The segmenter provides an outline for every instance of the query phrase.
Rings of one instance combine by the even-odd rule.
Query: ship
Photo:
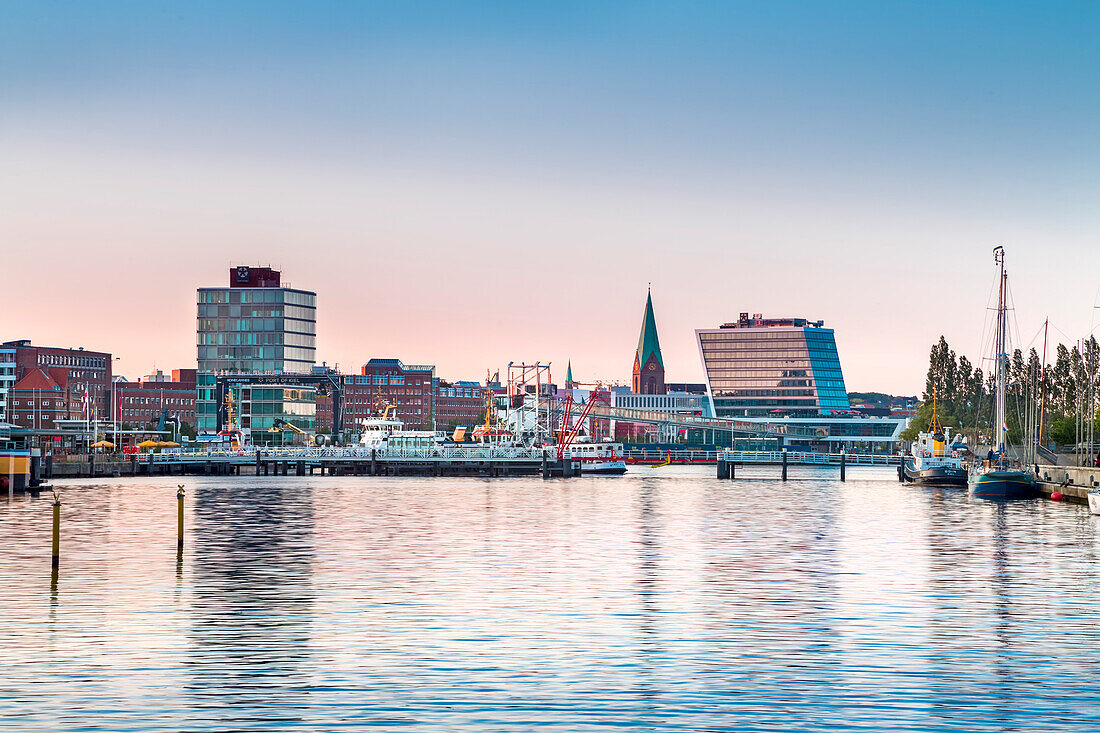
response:
[[[1007,275],[1004,262],[1004,248],[1000,246],[994,248],[994,261],[999,267],[999,282],[997,316],[995,339],[995,451],[992,459],[987,459],[969,478],[970,493],[977,498],[1000,500],[1031,498],[1036,495],[1035,479],[1030,473],[1010,464],[1007,457],[1006,444],[1007,433],[1006,410],[1007,334],[1006,330],[1007,302]]]
[[[604,442],[588,442],[581,439],[569,445],[566,450],[566,454],[571,461],[580,463],[582,474],[605,475],[620,475],[627,473],[627,468],[623,453],[623,447],[621,443]]]
[[[385,408],[381,415],[365,419],[360,422],[362,429],[358,446],[363,449],[375,450],[381,453],[403,449],[429,449],[443,446],[441,438],[435,431],[413,430],[404,430],[404,423],[391,415],[395,407],[391,405]]]
[[[938,420],[936,397],[934,392],[932,414],[927,432],[918,432],[918,439],[914,441],[908,458],[904,460],[900,469],[904,480],[912,483],[931,486],[951,486],[966,487],[968,482],[968,474],[963,465],[962,451],[966,450],[965,445],[950,445],[950,428],[943,428]]]

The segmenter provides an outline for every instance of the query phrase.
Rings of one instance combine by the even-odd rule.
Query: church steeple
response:
[[[573,379],[571,367],[571,360],[569,360],[567,364],[567,370],[565,386],[568,390],[569,389],[573,388]]]
[[[662,394],[666,392],[664,376],[665,372],[652,303],[651,290],[648,290],[633,371],[633,390],[635,394]]]

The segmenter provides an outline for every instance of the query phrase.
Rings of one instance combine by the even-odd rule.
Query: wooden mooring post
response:
[[[787,450],[788,449],[784,448],[781,453],[782,459],[782,480],[785,481],[787,480],[788,468],[788,455]]]

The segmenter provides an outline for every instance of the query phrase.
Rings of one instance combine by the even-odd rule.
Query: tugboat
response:
[[[994,248],[994,259],[1000,270],[999,281],[995,350],[995,402],[996,450],[994,459],[986,461],[982,467],[970,477],[970,493],[977,498],[1001,500],[1031,498],[1036,495],[1035,478],[1028,472],[1008,465],[1005,447],[1007,430],[1005,382],[1007,367],[1006,326],[1007,298],[1007,276],[1004,263],[1004,248],[1000,246]]]
[[[911,448],[911,457],[902,464],[903,480],[918,484],[932,486],[952,486],[965,487],[969,477],[962,463],[958,448],[954,446],[948,447],[950,440],[950,428],[943,429],[940,424],[937,413],[936,397],[934,392],[933,399],[933,409],[928,431],[919,433]]]

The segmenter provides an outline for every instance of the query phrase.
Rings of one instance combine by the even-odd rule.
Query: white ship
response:
[[[361,421],[363,430],[360,436],[359,447],[383,452],[404,449],[419,449],[439,447],[442,442],[439,435],[432,431],[412,430],[403,430],[403,422],[390,416],[394,406],[388,406],[380,417],[368,418]]]
[[[623,450],[622,444],[606,442],[582,442],[578,441],[571,444],[567,449],[567,457],[573,461],[580,463],[582,474],[593,474],[618,475],[626,473],[627,469],[625,461],[622,456]]]

